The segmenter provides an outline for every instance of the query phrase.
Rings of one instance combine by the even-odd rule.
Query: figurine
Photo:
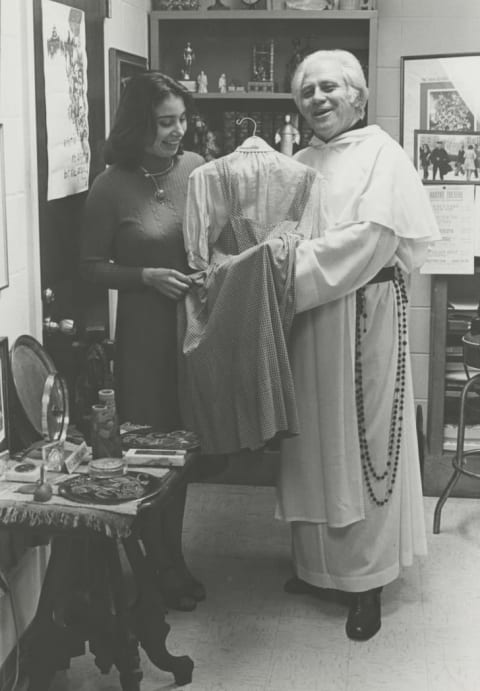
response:
[[[220,93],[226,93],[227,91],[227,81],[226,74],[222,73],[219,78],[218,83],[218,88]]]
[[[190,43],[191,42],[187,42],[187,44],[184,50],[183,55],[184,67],[182,71],[182,78],[185,80],[190,80],[190,75],[194,59],[195,59],[195,55]]]
[[[208,78],[206,74],[202,69],[197,77],[198,93],[208,93]]]
[[[206,148],[207,122],[199,115],[197,114],[192,117],[193,150],[203,156]]]
[[[221,143],[221,134],[217,131],[212,131],[210,130],[206,132],[205,145],[205,149],[203,153],[206,162],[213,160],[217,158],[221,155],[222,151]]]
[[[291,122],[291,116],[288,114],[285,115],[284,125],[275,133],[275,143],[280,145],[280,152],[288,156],[293,155],[293,146],[300,144],[300,133],[296,127]]]
[[[213,11],[228,10],[231,8],[229,7],[224,5],[221,1],[222,0],[215,0],[214,4],[208,6],[206,10]]]
[[[287,69],[285,79],[285,91],[289,92],[291,88],[291,80],[295,71],[298,66],[303,60],[306,54],[306,50],[301,47],[301,39],[293,39],[292,43],[293,47],[293,52],[287,64]]]

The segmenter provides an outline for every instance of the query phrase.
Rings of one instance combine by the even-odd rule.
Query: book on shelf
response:
[[[447,306],[447,310],[450,311],[466,313],[470,316],[474,316],[477,312],[479,308],[478,302],[472,301],[465,301],[449,300]]]
[[[471,319],[467,317],[463,316],[459,316],[451,317],[449,315],[447,322],[447,326],[450,331],[463,334],[469,331],[471,323]]]
[[[465,425],[464,438],[467,440],[476,440],[480,443],[480,424],[475,425]],[[444,424],[444,439],[456,439],[458,432],[458,425],[452,424]]]

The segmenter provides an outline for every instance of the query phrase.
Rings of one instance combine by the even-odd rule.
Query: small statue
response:
[[[291,116],[286,113],[284,124],[275,134],[275,143],[280,145],[280,152],[288,156],[293,155],[293,146],[300,144],[300,133],[296,127],[291,122]]]
[[[285,91],[289,92],[291,88],[291,81],[294,74],[298,66],[303,60],[306,54],[306,49],[302,48],[300,39],[293,39],[292,42],[293,48],[293,52],[287,64],[287,69],[285,79]]]
[[[206,74],[202,69],[197,77],[198,93],[208,93],[208,78]]]
[[[192,67],[195,56],[194,52],[189,41],[187,44],[184,50],[183,55],[184,67],[182,71],[182,78],[185,80],[189,80]]]
[[[229,7],[224,5],[221,1],[222,0],[215,0],[214,4],[208,6],[206,10],[213,11],[228,10],[231,8]]]
[[[193,140],[192,147],[195,152],[201,155],[205,155],[204,154],[206,147],[207,124],[204,118],[197,114],[192,117],[192,126]]]
[[[218,83],[218,88],[220,93],[226,93],[227,91],[227,81],[226,74],[222,73],[219,78]]]
[[[210,130],[206,132],[205,143],[205,149],[203,153],[204,158],[208,162],[217,158],[221,155],[222,151],[221,142],[221,134],[217,131],[212,131]]]

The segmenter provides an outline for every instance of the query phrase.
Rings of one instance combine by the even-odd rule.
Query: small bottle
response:
[[[102,404],[94,404],[91,408],[91,437],[92,459],[111,457],[109,442],[110,430],[110,422],[109,424],[110,415],[106,405]]]
[[[109,457],[121,458],[123,457],[118,418],[116,410],[115,393],[113,389],[101,389],[98,393],[99,403],[106,407],[106,422],[109,434],[108,435],[108,445],[110,450]]]

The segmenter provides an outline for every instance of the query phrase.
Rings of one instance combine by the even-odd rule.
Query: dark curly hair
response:
[[[145,71],[129,79],[122,93],[113,124],[105,145],[105,163],[110,164],[115,163],[125,168],[134,168],[138,166],[144,154],[145,145],[156,131],[156,121],[154,113],[154,109],[170,96],[176,96],[183,99],[187,113],[188,120],[195,109],[192,95],[179,83],[171,77],[156,71]],[[178,153],[183,153],[181,147]]]

